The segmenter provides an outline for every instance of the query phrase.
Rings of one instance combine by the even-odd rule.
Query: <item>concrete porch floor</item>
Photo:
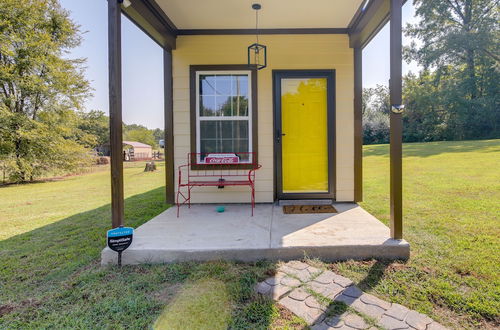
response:
[[[303,214],[285,215],[280,206],[269,204],[257,204],[252,218],[249,205],[227,204],[225,213],[217,213],[214,205],[192,205],[191,209],[181,207],[180,217],[176,218],[176,207],[172,207],[136,229],[134,235],[132,244],[122,255],[122,264],[160,263],[182,261],[202,261],[222,259],[245,261],[254,261],[263,259],[276,260],[300,259],[305,255],[326,260],[367,259],[372,258],[395,259],[405,259],[409,257],[409,244],[404,240],[394,240],[390,238],[389,229],[377,219],[356,204],[350,203],[335,203],[334,206],[339,212],[334,214]],[[102,252],[101,264],[105,265],[117,263],[117,254],[106,247]]]

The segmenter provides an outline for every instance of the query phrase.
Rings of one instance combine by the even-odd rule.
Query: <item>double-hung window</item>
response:
[[[233,70],[217,68],[210,69],[191,66],[191,87],[194,91],[191,108],[195,113],[191,117],[196,122],[190,127],[195,130],[193,145],[195,152],[200,154],[198,161],[203,164],[205,157],[212,153],[218,153],[235,154],[239,156],[242,163],[251,162],[250,153],[255,152],[254,130],[255,100],[252,79],[255,79],[253,70]]]

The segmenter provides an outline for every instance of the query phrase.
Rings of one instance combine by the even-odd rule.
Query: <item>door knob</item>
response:
[[[281,137],[286,135],[287,134],[280,132],[282,131],[278,129],[277,131],[276,129],[276,142],[278,145],[281,141]]]

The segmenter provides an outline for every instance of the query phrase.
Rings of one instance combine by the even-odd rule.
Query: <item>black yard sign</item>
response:
[[[129,227],[119,227],[114,229],[107,231],[107,243],[109,248],[114,251],[118,252],[118,265],[121,266],[121,253],[131,245],[133,236],[133,228]]]

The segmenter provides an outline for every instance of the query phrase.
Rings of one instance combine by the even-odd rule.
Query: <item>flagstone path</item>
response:
[[[382,300],[370,294],[364,293],[350,280],[331,271],[319,269],[299,261],[291,261],[281,265],[275,275],[256,285],[256,291],[273,299],[306,321],[312,330],[383,329],[393,330],[400,329],[439,330],[446,328],[425,315],[409,309],[401,305]]]

